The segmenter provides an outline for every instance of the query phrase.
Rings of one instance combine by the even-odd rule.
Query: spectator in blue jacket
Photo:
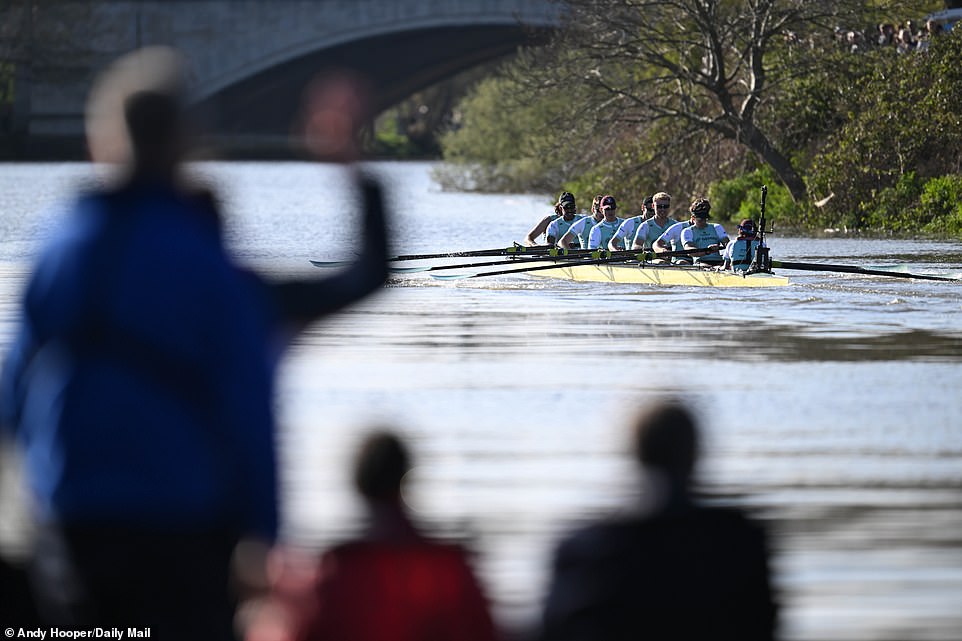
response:
[[[211,194],[189,186],[180,164],[190,144],[184,106],[184,67],[177,53],[165,48],[148,48],[122,58],[96,83],[88,109],[88,142],[93,160],[118,167],[115,184],[77,197],[65,221],[39,257],[23,298],[19,331],[4,365],[0,402],[3,422],[20,441],[38,525],[36,586],[42,612],[52,626],[150,627],[152,639],[231,639],[233,599],[229,591],[231,557],[240,540],[273,540],[278,526],[273,401],[275,372],[283,344],[297,329],[376,290],[387,277],[384,210],[378,186],[372,179],[357,179],[364,205],[361,252],[353,266],[333,276],[271,283],[238,267],[224,249],[217,206]],[[311,102],[309,146],[329,158],[350,161],[356,154],[352,133],[363,120],[363,94],[358,84],[341,77],[321,86]]]

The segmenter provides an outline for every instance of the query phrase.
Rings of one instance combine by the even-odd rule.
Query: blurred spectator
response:
[[[896,41],[896,49],[899,54],[909,53],[916,50],[916,42],[914,36],[909,28],[903,28],[898,31]]]
[[[659,404],[640,417],[635,430],[634,454],[647,480],[648,500],[635,514],[612,518],[584,527],[563,540],[554,557],[551,581],[544,608],[542,641],[669,639],[676,641],[732,640],[737,641],[773,639],[777,613],[770,586],[766,536],[760,525],[749,521],[738,509],[700,506],[694,500],[690,489],[699,435],[690,413],[677,404]]]
[[[180,163],[192,146],[185,114],[185,69],[179,54],[157,46],[120,58],[95,84],[88,107],[87,134],[92,159],[116,167],[111,185],[79,196],[60,228],[40,256],[26,290],[18,333],[4,366],[0,402],[4,427],[12,428],[23,449],[26,475],[38,519],[35,580],[41,612],[51,626],[151,627],[152,639],[232,639],[233,597],[229,592],[231,558],[240,539],[272,540],[277,531],[277,484],[275,470],[273,391],[276,366],[285,342],[302,326],[376,290],[386,278],[384,215],[379,189],[372,180],[359,180],[365,229],[356,263],[336,276],[270,283],[235,266],[223,246],[218,209],[211,194],[188,184]],[[338,161],[356,157],[353,133],[365,117],[360,84],[347,78],[333,78],[313,93],[309,117],[311,147]]]
[[[895,44],[895,38],[896,30],[894,24],[889,23],[878,24],[878,31],[877,42],[880,47],[887,47]]]
[[[927,21],[920,34],[916,49],[921,52],[928,51],[932,40],[940,36],[943,32],[942,25],[931,19]]]
[[[391,432],[378,432],[369,436],[361,446],[354,469],[354,483],[367,508],[368,525],[359,537],[328,549],[312,572],[296,561],[281,562],[275,577],[275,598],[256,615],[247,635],[247,641],[285,640],[314,641],[333,639],[340,641],[491,641],[497,637],[485,597],[469,565],[464,549],[456,544],[429,539],[411,521],[402,498],[402,483],[411,465],[405,444]]]
[[[845,43],[849,52],[852,53],[861,53],[866,50],[864,36],[859,32],[850,30],[845,33]]]

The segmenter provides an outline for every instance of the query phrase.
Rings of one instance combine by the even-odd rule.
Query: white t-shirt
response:
[[[680,246],[680,238],[682,231],[690,225],[690,221],[682,221],[674,224],[667,229],[657,240],[662,241],[670,246],[670,248],[674,250],[674,243],[676,243]]]
[[[623,249],[631,249],[631,245],[635,236],[638,226],[642,224],[643,215],[639,215],[625,220],[616,231],[612,239],[617,238],[621,240]]]

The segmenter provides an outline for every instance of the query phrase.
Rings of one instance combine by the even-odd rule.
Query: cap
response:
[[[607,208],[616,209],[617,207],[616,202],[613,196],[608,195],[603,197],[600,203],[600,206],[602,209]]]
[[[701,218],[708,218],[711,207],[710,202],[706,199],[700,198],[693,201],[690,207],[690,211],[693,216]]]
[[[559,196],[557,204],[562,205],[568,204],[575,205],[575,199],[573,195],[568,191],[564,191]]]

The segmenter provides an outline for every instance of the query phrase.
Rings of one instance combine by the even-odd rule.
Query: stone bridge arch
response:
[[[18,91],[13,120],[15,132],[25,140],[27,151],[82,142],[84,104],[93,76],[117,56],[141,46],[160,44],[173,45],[185,53],[191,67],[193,101],[219,137],[274,144],[287,136],[307,83],[319,70],[333,66],[353,68],[373,79],[377,109],[384,110],[412,93],[470,67],[509,54],[526,41],[558,26],[562,6],[553,0],[239,0],[96,0],[92,2],[18,0],[18,6],[32,5],[26,60],[46,60],[17,75]],[[43,47],[58,47],[55,55]]]

